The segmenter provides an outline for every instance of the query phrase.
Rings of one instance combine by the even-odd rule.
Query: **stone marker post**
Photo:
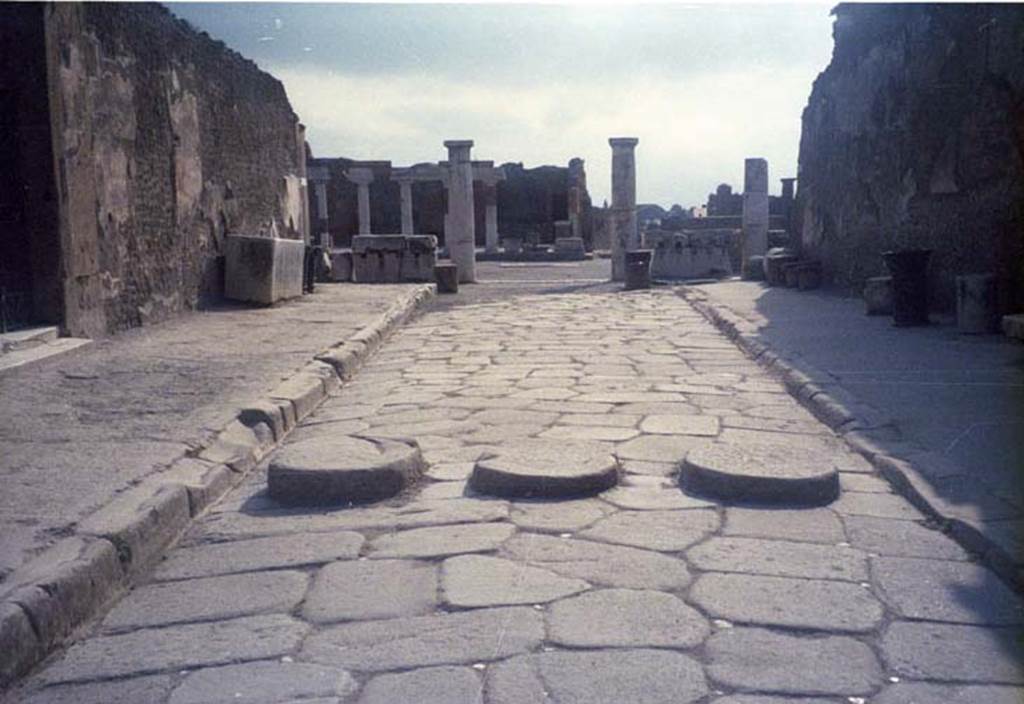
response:
[[[345,174],[347,179],[357,185],[358,205],[358,234],[371,234],[371,217],[369,184],[375,179],[371,168],[350,168]]]
[[[609,217],[612,258],[612,280],[620,281],[625,279],[625,251],[638,249],[640,245],[636,206],[636,189],[635,148],[638,143],[638,138],[610,138],[609,143],[612,148],[612,200]]]
[[[460,283],[475,283],[475,239],[474,235],[475,221],[473,194],[473,170],[469,152],[473,145],[473,140],[448,140],[443,143],[448,150],[449,175],[448,180],[448,216],[446,222],[446,243],[451,260],[458,267],[458,279]]]
[[[764,158],[747,158],[745,162],[745,169],[742,216],[742,232],[743,236],[742,257],[742,267],[746,272],[750,258],[756,256],[765,256],[767,249],[767,237],[769,226],[768,163]]]
[[[399,183],[400,191],[401,221],[401,234],[414,234],[412,191],[412,184],[415,178],[410,169],[393,169],[391,178]]]

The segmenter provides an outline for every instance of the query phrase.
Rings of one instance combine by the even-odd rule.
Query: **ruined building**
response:
[[[900,248],[933,248],[930,272],[931,300],[949,310],[955,298],[954,276],[967,273],[994,273],[1000,278],[1004,307],[1024,307],[1024,54],[1024,14],[1019,5],[921,5],[840,5],[836,9],[832,62],[816,80],[803,116],[797,201],[803,254],[822,259],[827,276],[858,291],[865,278],[883,273],[881,251]]]
[[[441,244],[445,242],[446,191],[438,164],[419,164],[400,169],[389,161],[358,161],[346,158],[310,158],[308,165],[311,182],[324,182],[322,198],[311,198],[312,219],[329,234],[329,245],[336,247],[349,247],[352,236],[359,233],[358,186],[352,179],[352,170],[367,170],[371,229],[374,234],[401,233],[401,179],[410,178],[414,233],[437,235]],[[486,246],[486,216],[488,204],[496,204],[498,233],[502,236],[547,243],[553,242],[556,221],[575,221],[581,237],[589,243],[591,235],[590,202],[583,159],[572,159],[567,167],[545,166],[527,169],[520,163],[507,163],[497,167],[492,161],[474,161],[474,204],[476,245]],[[487,178],[499,171],[501,178]]]
[[[94,337],[165,318],[219,297],[223,283],[221,248],[225,233],[271,233],[300,239],[307,231],[304,133],[279,81],[236,53],[153,4],[86,3],[6,4],[0,7],[0,147],[0,283],[4,312],[11,323],[53,323],[72,335]]]

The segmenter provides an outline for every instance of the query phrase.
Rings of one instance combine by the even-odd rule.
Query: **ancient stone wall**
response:
[[[935,249],[930,273],[932,300],[947,310],[954,302],[954,277],[960,273],[993,272],[1001,277],[1005,306],[1024,306],[1024,53],[1024,13],[1015,5],[841,5],[836,8],[833,60],[816,81],[802,120],[797,214],[804,253],[822,258],[828,275],[858,291],[865,278],[884,272],[880,252],[893,248],[924,247]]]
[[[499,232],[503,235],[517,236],[527,240],[549,243],[554,241],[554,222],[569,219],[569,190],[568,171],[567,167],[545,166],[527,169],[520,163],[507,163],[502,165],[507,178],[497,186]]]
[[[221,249],[225,232],[303,237],[306,222],[305,163],[301,131],[281,83],[217,41],[195,31],[157,4],[62,3],[47,6],[45,21],[50,98],[53,115],[64,265],[65,326],[72,334],[98,336],[165,318],[219,297],[223,283]]]

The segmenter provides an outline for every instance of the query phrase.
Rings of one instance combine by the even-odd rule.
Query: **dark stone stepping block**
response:
[[[421,451],[415,442],[362,436],[339,436],[335,437],[317,437],[288,444],[275,455],[268,468],[268,492],[273,499],[287,505],[340,505],[373,501],[394,496],[420,475],[425,467]]]
[[[469,487],[479,493],[508,498],[571,498],[596,494],[617,485],[620,465],[607,446],[598,443],[566,442],[525,439],[496,453],[477,460],[469,480]]]
[[[792,448],[759,446],[746,448],[725,444],[711,444],[688,451],[680,472],[680,484],[683,489],[696,494],[728,501],[779,504],[802,506],[820,506],[834,501],[839,495],[839,475],[827,454],[796,450]]]

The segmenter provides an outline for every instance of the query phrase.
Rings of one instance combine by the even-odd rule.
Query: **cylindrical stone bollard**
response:
[[[435,280],[437,285],[438,293],[445,294],[453,294],[458,293],[459,284],[458,279],[457,265],[453,263],[437,263],[434,268]]]
[[[899,327],[928,325],[928,300],[927,267],[932,250],[924,249],[909,249],[905,250],[883,252],[883,258],[892,275],[892,300],[893,324]]]
[[[957,302],[957,324],[960,332],[970,334],[984,334],[998,331],[999,325],[997,290],[995,276],[990,274],[980,274],[978,275],[966,275],[956,277]]]
[[[653,250],[645,249],[625,251],[625,290],[649,289],[651,285],[651,266]]]

